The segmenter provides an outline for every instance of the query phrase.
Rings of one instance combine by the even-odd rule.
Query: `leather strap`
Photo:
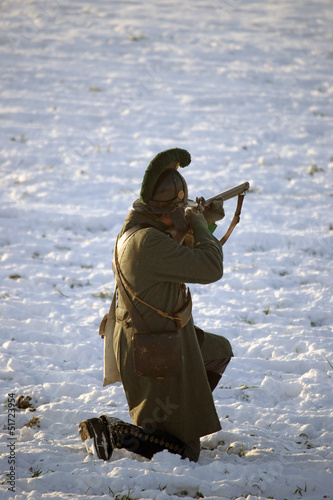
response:
[[[113,269],[118,287],[120,293],[130,315],[133,323],[137,331],[149,332],[150,330],[147,324],[132,303],[125,289],[119,272],[118,251],[118,239],[115,246]],[[134,234],[135,230],[130,233]],[[137,230],[141,228],[137,228]]]
[[[239,223],[240,219],[241,210],[244,199],[245,194],[242,194],[238,195],[238,200],[236,210],[234,216],[228,229],[225,235],[221,238],[220,242],[223,246],[226,242],[230,236],[236,225]]]
[[[116,243],[117,251],[120,253],[119,258],[121,258],[121,248],[125,249],[124,248],[123,243],[131,236],[136,232],[141,229],[148,227],[147,225],[141,224],[137,224],[123,233],[123,235],[119,238],[117,240],[117,245]]]
[[[120,293],[129,312],[135,327],[138,331],[146,332],[150,330],[147,324],[131,301],[130,296],[124,286],[119,261],[124,250],[124,242],[128,240],[134,233],[143,228],[148,227],[145,225],[136,225],[125,232],[116,242],[114,256],[113,269],[118,287]],[[154,307],[148,303],[140,299],[131,288],[128,284],[129,293],[136,299],[148,307],[152,309],[161,316],[169,320],[166,327],[167,331],[170,327],[172,331],[176,328],[181,328],[182,320],[177,316],[170,316],[166,312]],[[186,288],[184,284],[182,284],[174,310],[174,314],[177,314],[184,303],[184,297],[186,297]],[[191,301],[190,293],[188,289],[188,293]],[[186,322],[188,321],[189,317],[188,317]]]
[[[128,240],[135,232],[146,227],[150,227],[143,224],[138,224],[129,229],[117,240],[115,250],[115,261],[113,264],[114,272],[118,284],[121,283],[121,287],[119,287],[119,291],[124,300],[129,313],[134,307],[135,313],[139,314],[129,297],[128,293],[125,289],[122,278],[122,275],[119,264],[119,260],[124,250],[124,242]],[[151,308],[158,314],[164,318],[167,318],[169,327],[172,325],[172,331],[175,327],[179,328],[179,317],[175,316],[171,316],[167,313],[149,304],[136,295],[129,285],[127,285],[130,293],[133,297],[146,306]],[[186,288],[184,284],[182,284],[174,310],[176,315],[184,303],[184,297],[186,297]],[[141,321],[139,321],[141,325],[146,324],[141,315]],[[128,300],[130,301],[130,306],[125,297],[123,292],[125,292]],[[188,294],[190,295],[188,289]]]

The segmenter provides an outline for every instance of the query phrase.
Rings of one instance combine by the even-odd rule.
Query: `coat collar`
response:
[[[126,219],[123,227],[120,233],[120,236],[126,231],[130,229],[134,226],[139,224],[143,224],[147,227],[152,227],[163,232],[165,232],[168,226],[162,222],[156,219],[154,216],[133,210],[129,212],[129,213]]]

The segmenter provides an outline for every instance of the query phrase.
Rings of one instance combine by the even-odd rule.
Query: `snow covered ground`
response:
[[[172,498],[310,500],[332,499],[333,378],[332,301],[333,213],[332,209],[333,163],[333,10],[331,0],[213,0],[162,0],[139,2],[132,0],[2,0],[0,21],[1,105],[0,303],[1,473],[0,498],[18,500],[115,498],[119,500],[146,498],[164,500]],[[102,387],[103,343],[98,335],[98,325],[109,306],[114,283],[111,265],[114,240],[133,201],[138,197],[143,174],[150,160],[161,150],[173,147],[188,148],[193,163],[184,171],[191,196],[209,196],[248,180],[252,191],[246,196],[241,222],[225,246],[225,275],[220,282],[206,286],[192,286],[195,322],[208,331],[225,335],[233,345],[235,356],[214,396],[223,431],[202,439],[202,453],[197,465],[163,451],[150,461],[117,449],[108,463],[88,457],[76,431],[81,420],[103,413],[130,420],[122,385]],[[20,410],[12,421],[10,394],[30,396],[36,411]],[[227,217],[216,231],[222,237],[234,211],[235,199],[225,203]]]

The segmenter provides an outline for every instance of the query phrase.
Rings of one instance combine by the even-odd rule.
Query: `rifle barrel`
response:
[[[250,186],[249,182],[245,182],[243,183],[223,192],[212,197],[206,200],[206,205],[207,205],[212,202],[216,199],[221,199],[224,201],[226,201],[234,197],[244,193],[249,190]]]

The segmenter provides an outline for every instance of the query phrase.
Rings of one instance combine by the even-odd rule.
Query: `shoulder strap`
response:
[[[118,287],[120,293],[130,315],[134,325],[137,330],[145,332],[149,331],[149,327],[140,314],[134,306],[131,301],[126,290],[125,290],[119,270],[118,253],[118,238],[117,240],[114,252],[114,258],[113,269]],[[129,230],[132,235],[136,231]],[[139,226],[136,230],[140,230]],[[123,236],[127,235],[125,232]]]
[[[127,291],[126,290],[123,283],[122,275],[119,264],[118,251],[121,251],[121,247],[126,240],[138,230],[147,227],[143,225],[137,225],[125,232],[118,241],[117,239],[114,252],[114,256],[113,269],[118,287],[121,295],[127,308],[135,327],[139,331],[150,331],[149,327],[135,307],[132,302]],[[178,321],[179,317],[167,315],[169,314],[157,308],[156,308],[138,297],[128,284],[126,285],[133,297],[143,304],[152,309],[159,315],[172,321]],[[176,306],[176,312],[182,302],[182,290],[181,288]]]
[[[119,252],[121,248],[122,248],[124,243],[128,238],[141,229],[145,228],[148,226],[143,224],[142,224],[138,224],[136,225],[124,232],[120,238],[118,238],[116,243],[117,251]]]

